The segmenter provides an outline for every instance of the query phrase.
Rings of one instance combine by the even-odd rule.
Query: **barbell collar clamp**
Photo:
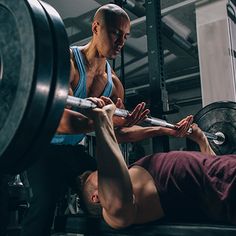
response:
[[[213,139],[213,142],[217,145],[222,145],[225,141],[225,137],[224,133],[220,132],[218,132],[214,134],[217,136],[217,139]]]

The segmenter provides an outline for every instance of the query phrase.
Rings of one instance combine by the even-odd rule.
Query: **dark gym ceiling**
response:
[[[164,64],[166,83],[168,92],[177,91],[183,89],[193,88],[199,86],[199,69],[197,45],[195,9],[195,3],[198,0],[161,0],[161,9],[163,26],[163,33]],[[127,11],[131,19],[131,35],[128,40],[124,49],[125,71],[125,79],[126,93],[127,97],[132,96],[139,96],[144,97],[148,92],[149,83],[148,70],[147,43],[146,31],[145,0],[126,0],[127,4],[123,6]],[[91,38],[91,18],[98,7],[102,5],[114,1],[100,0],[45,0],[57,10],[63,19],[68,35],[71,44],[82,45],[86,43]],[[120,72],[120,54],[115,61],[116,69],[118,76]]]

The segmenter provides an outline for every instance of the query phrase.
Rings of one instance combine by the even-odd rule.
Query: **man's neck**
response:
[[[84,54],[85,58],[86,62],[85,60],[87,70],[92,71],[97,74],[102,74],[105,72],[106,66],[106,58],[103,56],[101,54],[100,56],[96,46],[96,45],[93,44],[93,42],[90,42],[82,48],[82,53]]]

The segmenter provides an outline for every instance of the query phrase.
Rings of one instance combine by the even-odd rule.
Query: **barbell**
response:
[[[16,174],[25,169],[37,160],[42,147],[49,144],[57,128],[66,105],[77,106],[79,102],[85,106],[94,106],[88,100],[75,98],[68,95],[70,67],[70,58],[68,37],[62,20],[56,10],[46,3],[35,0],[23,0],[19,1],[5,0],[0,0],[0,110],[0,172]],[[231,130],[221,128],[227,126],[229,116],[222,118],[221,125],[216,128],[212,128],[218,121],[209,118],[209,127],[203,127],[203,129],[212,141],[219,151],[228,147],[230,151],[235,152],[235,117],[236,106],[232,101],[215,106],[219,110],[224,109],[225,114],[230,114]],[[176,126],[160,119],[150,117],[145,121],[152,125],[159,125],[171,128],[176,128]],[[127,116],[128,110],[117,109],[116,113],[122,116]],[[216,141],[223,142],[220,146]],[[225,136],[225,140],[220,133],[220,131]]]
[[[68,96],[67,99],[66,104],[69,106],[77,108],[92,108],[90,109],[96,108],[96,104],[86,99],[83,99],[71,96]],[[173,129],[177,129],[178,127],[177,125],[173,124],[170,123],[165,120],[159,118],[155,118],[150,116],[151,117],[148,117],[143,121],[151,125],[165,127]],[[208,139],[213,140],[213,143],[214,141],[216,145],[222,145],[225,141],[225,136],[222,132],[218,131],[215,133],[211,133],[204,131],[204,133]],[[114,114],[114,115],[122,117],[127,117],[130,113],[128,110],[116,108]],[[192,131],[191,127],[188,131],[190,134]]]

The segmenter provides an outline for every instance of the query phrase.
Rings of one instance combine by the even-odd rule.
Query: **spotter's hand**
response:
[[[145,109],[146,104],[143,102],[139,104],[129,113],[130,114],[126,117],[114,117],[113,121],[114,121],[115,126],[126,127],[124,126],[129,127],[140,123],[146,119],[148,114],[150,113],[150,111],[149,109]],[[124,105],[121,99],[119,98],[118,97],[116,104],[115,104],[117,108],[119,108],[124,109]]]
[[[188,130],[189,130],[192,124],[193,120],[193,116],[191,115],[188,116],[180,121],[176,124],[177,129],[173,130],[175,129],[169,131],[170,134],[169,135],[176,137],[187,137],[189,134]]]

